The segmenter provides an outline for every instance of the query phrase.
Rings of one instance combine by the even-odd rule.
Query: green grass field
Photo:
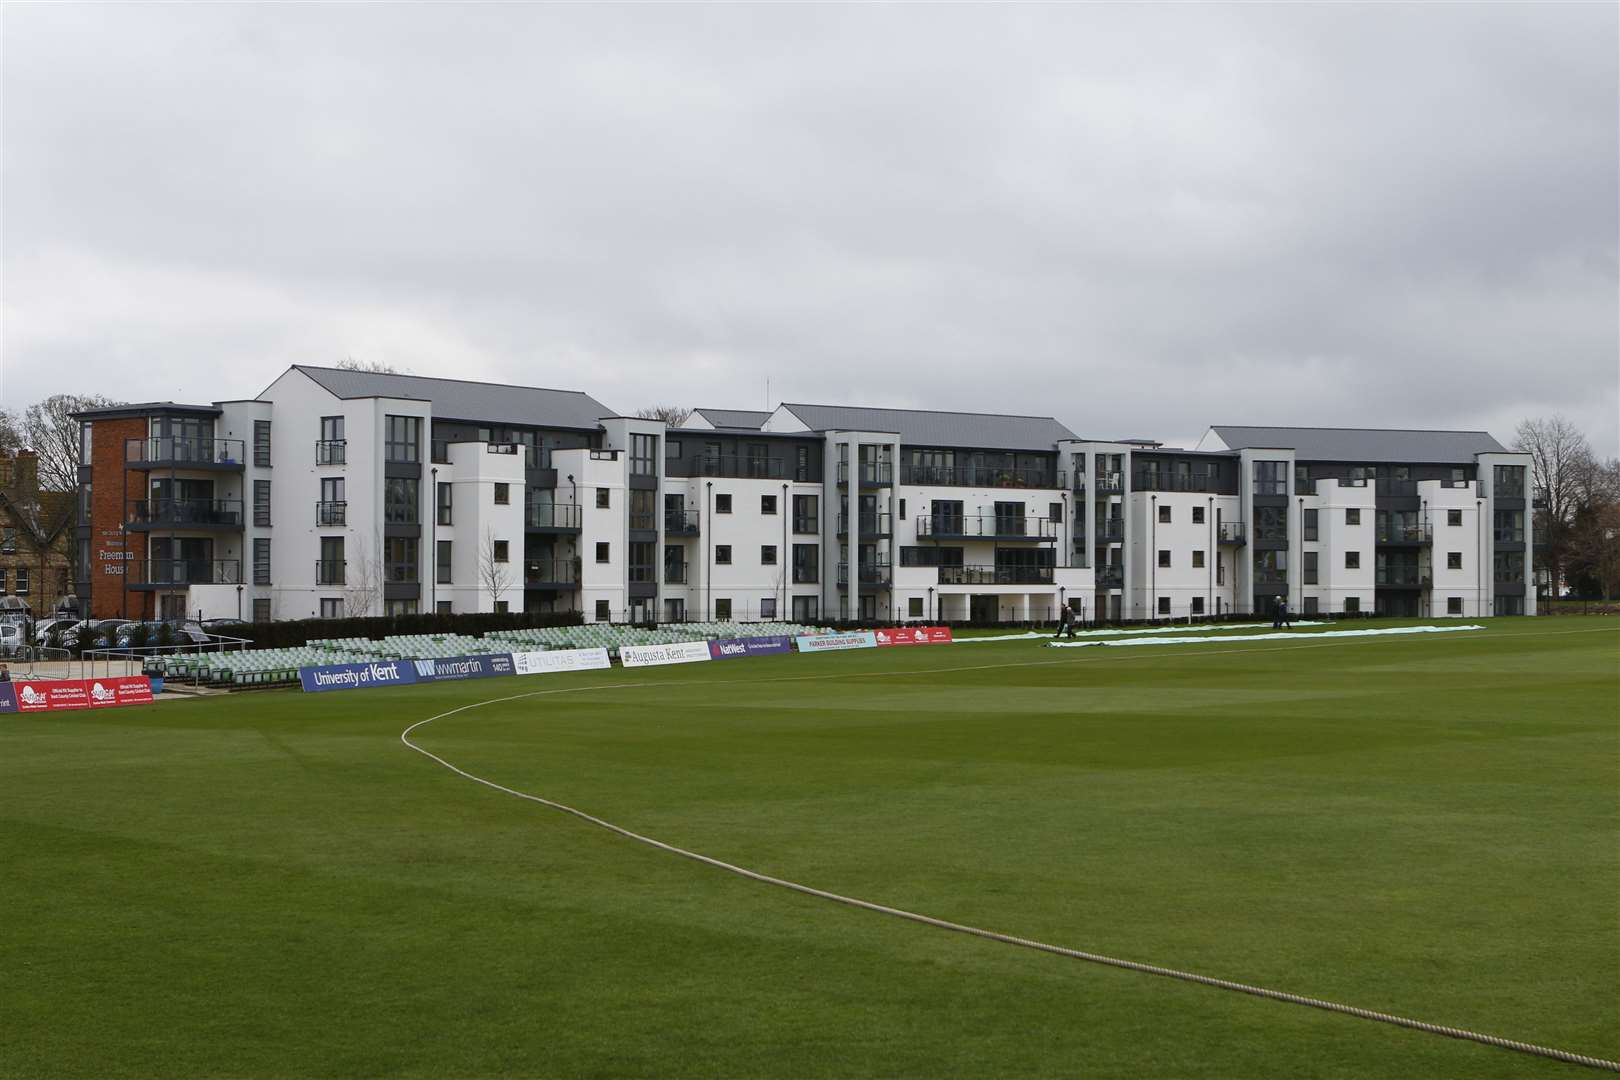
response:
[[[909,1076],[1486,1077],[1580,1075],[1586,1070],[1373,1023],[1007,947],[789,893],[677,858],[458,777],[400,744],[405,725],[476,700],[527,695],[455,714],[419,730],[415,741],[478,775],[568,803],[671,843],[816,886],[979,926],[1613,1058],[1620,1047],[1620,618],[1487,620],[1481,633],[1060,651],[1029,642],[883,650],[333,694],[259,693],[84,714],[0,718],[0,1076],[619,1077]]]

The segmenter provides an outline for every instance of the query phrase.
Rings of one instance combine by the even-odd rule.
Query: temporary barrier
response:
[[[516,673],[511,655],[502,653],[443,658],[415,659],[413,663],[417,682],[455,681],[512,675]]]
[[[619,655],[624,668],[688,663],[711,660],[708,641],[690,641],[686,642],[645,645],[628,645],[619,647]]]
[[[734,639],[721,639],[711,640],[708,644],[710,655],[715,660],[787,653],[792,652],[792,639],[786,636],[760,636]]]
[[[859,631],[855,632],[800,636],[794,639],[800,653],[870,648],[876,647],[877,641],[873,631]]]
[[[151,703],[153,694],[150,680],[143,676],[130,677],[112,677],[88,680],[29,680],[0,685],[0,713],[74,710]]]
[[[351,663],[303,667],[299,669],[301,685],[305,692],[320,692],[412,684],[418,681],[415,668],[409,660],[389,660],[366,663]]]
[[[516,675],[526,675],[583,670],[609,669],[612,665],[606,648],[583,648],[579,649],[563,649],[534,652],[516,652],[511,655]]]
[[[879,629],[875,631],[876,645],[882,646],[920,645],[952,642],[951,632],[948,627],[938,626],[936,627],[911,627],[892,629]]]

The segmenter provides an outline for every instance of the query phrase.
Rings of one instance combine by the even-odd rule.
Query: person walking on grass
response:
[[[1064,604],[1061,609],[1058,631],[1054,635],[1054,641],[1060,638],[1066,634],[1072,640],[1075,633],[1075,624],[1074,613],[1070,605]]]
[[[1286,616],[1286,603],[1284,599],[1281,595],[1274,596],[1274,610],[1273,629],[1283,629]]]

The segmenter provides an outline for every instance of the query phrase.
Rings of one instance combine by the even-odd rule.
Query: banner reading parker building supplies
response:
[[[583,648],[513,653],[512,659],[517,675],[528,675],[574,671],[607,669],[612,667],[608,652],[605,648]]]
[[[621,662],[625,668],[709,661],[711,657],[708,641],[691,641],[686,642],[646,645],[628,645],[620,647],[619,652]]]
[[[873,648],[877,645],[876,635],[871,631],[859,631],[855,632],[800,636],[795,639],[799,652],[803,653],[852,649]]]

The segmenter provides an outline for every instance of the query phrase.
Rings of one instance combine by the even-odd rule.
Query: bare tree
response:
[[[344,568],[344,616],[360,619],[369,616],[381,587],[383,576],[379,558],[380,542],[374,547],[361,538]]]
[[[509,551],[498,551],[498,546],[506,543],[495,538],[492,530],[486,529],[480,551],[479,578],[480,584],[491,593],[492,609],[511,584]],[[507,557],[497,558],[497,554],[506,554]]]
[[[23,419],[14,411],[7,409],[0,409],[0,458],[9,458],[26,445],[23,433]]]
[[[655,405],[637,409],[634,415],[638,418],[663,421],[668,427],[678,427],[692,412],[692,408],[669,405]]]
[[[1532,461],[1533,494],[1538,504],[1535,514],[1535,535],[1544,546],[1544,562],[1555,597],[1562,580],[1568,556],[1571,530],[1584,487],[1590,482],[1590,472],[1594,467],[1590,445],[1584,433],[1565,417],[1557,415],[1550,418],[1530,418],[1521,422],[1516,429],[1516,450],[1530,454]]]
[[[75,491],[78,484],[78,470],[81,463],[79,422],[71,418],[74,412],[111,407],[121,403],[105,397],[93,395],[55,394],[29,407],[23,420],[22,437],[25,444],[37,453],[39,461],[39,478],[42,489],[53,491]]]
[[[1607,462],[1592,464],[1582,484],[1581,503],[1575,513],[1570,536],[1568,573],[1583,594],[1588,595],[1595,591],[1602,600],[1620,599],[1620,459],[1611,459]]]
[[[389,374],[406,374],[401,370],[380,361],[367,361],[357,360],[351,355],[338,362],[335,367],[342,370]]]

